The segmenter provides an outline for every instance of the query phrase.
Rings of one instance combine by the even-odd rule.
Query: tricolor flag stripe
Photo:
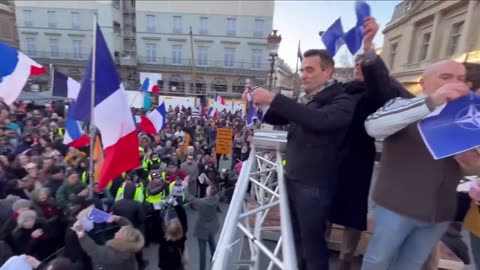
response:
[[[139,167],[138,153],[139,143],[135,124],[129,106],[125,97],[124,88],[121,82],[115,65],[99,26],[97,24],[96,29],[96,62],[94,64],[91,55],[82,85],[76,103],[73,107],[72,115],[77,120],[81,120],[88,121],[91,110],[91,95],[92,91],[90,82],[92,77],[92,65],[95,64],[95,84],[94,125],[99,129],[104,150],[104,161],[100,176],[98,188],[100,190],[107,186],[110,181],[120,175],[124,172]]]
[[[46,69],[19,51],[3,43],[0,43],[0,53],[1,57],[0,66],[0,96],[6,104],[12,104],[17,99],[27,82],[30,75],[39,75],[45,73]]]
[[[52,91],[52,95],[58,97],[64,97],[74,99],[76,99],[80,90],[80,83],[73,79],[61,73],[54,70],[53,72]]]

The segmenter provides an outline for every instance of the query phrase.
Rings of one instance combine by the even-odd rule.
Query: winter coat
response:
[[[119,239],[108,240],[106,244],[101,246],[97,244],[86,234],[79,239],[82,248],[90,257],[94,269],[103,270],[116,270],[120,269],[125,270],[137,270],[138,268],[136,257],[136,253],[142,250],[144,246],[144,239],[141,234],[138,242],[132,242],[134,243]],[[126,218],[121,218],[117,223],[121,226],[130,225],[130,222]]]
[[[30,255],[40,260],[42,260],[46,258],[54,252],[55,247],[51,240],[53,239],[53,235],[50,229],[49,229],[45,220],[40,218],[35,219],[35,225],[31,229],[27,229],[20,227],[14,230],[12,237],[13,239],[12,248],[15,254],[25,254]],[[38,238],[34,238],[30,235],[37,229],[43,230],[43,235]]]
[[[77,198],[77,194],[81,192],[81,191],[87,187],[84,184],[80,182],[74,185],[72,185],[67,182],[65,182],[57,191],[56,196],[56,200],[58,205],[64,212],[68,212],[71,205],[73,201]]]
[[[139,202],[134,200],[135,190],[136,192],[136,186],[132,183],[127,183],[124,188],[123,199],[119,200],[114,204],[112,209],[113,214],[127,218],[133,225],[136,228],[143,232],[144,232],[145,218],[145,211],[143,205]]]
[[[333,200],[330,221],[333,223],[361,230],[366,230],[367,226],[368,199],[376,152],[375,145],[375,140],[367,134],[364,125],[366,118],[382,106],[389,100],[401,95],[401,90],[396,88],[389,76],[380,57],[376,57],[374,61],[366,65],[362,65],[362,70],[367,83],[358,81],[352,81],[344,85],[346,92],[354,98],[356,103],[352,121],[347,132],[342,151],[343,158],[340,167],[335,194]]]

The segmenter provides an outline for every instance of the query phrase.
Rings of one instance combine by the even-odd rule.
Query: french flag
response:
[[[226,103],[225,99],[221,96],[217,94],[215,94],[215,96],[214,100],[216,104],[225,105],[226,105]]]
[[[19,51],[3,43],[0,43],[0,96],[6,104],[10,105],[18,98],[29,77],[42,74],[46,72],[45,68]]]
[[[80,122],[77,121],[72,118],[72,114],[71,111],[73,110],[69,110],[67,116],[65,127],[65,133],[63,141],[64,144],[72,147],[79,148],[80,148],[89,144],[90,140],[89,141],[89,136],[85,133],[81,127]]]
[[[100,174],[98,185],[98,190],[105,188],[111,180],[119,176],[124,172],[139,167],[139,143],[135,125],[129,106],[125,97],[123,84],[121,82],[115,65],[99,26],[97,23],[95,38],[95,63],[93,63],[92,54],[90,58],[76,103],[72,108],[72,115],[75,120],[90,122],[91,104],[91,88],[92,68],[95,64],[95,92],[93,114],[94,112],[94,124],[100,132],[102,145],[104,150],[104,162]]]
[[[140,121],[138,126],[139,130],[148,134],[156,134],[161,130],[164,128],[165,124],[166,116],[165,118],[166,114],[165,104],[163,102],[162,104],[152,111],[147,113],[146,116],[140,116]]]
[[[56,71],[52,68],[51,69],[53,73],[52,80],[52,95],[58,97],[63,97],[72,99],[76,99],[80,90],[80,83],[73,79],[61,73]]]
[[[141,91],[145,92],[158,93],[159,91],[159,87],[151,81],[148,77],[146,77],[141,87],[140,88]]]
[[[207,113],[208,117],[212,118],[216,118],[217,116],[217,109],[212,106],[213,107],[210,107]]]

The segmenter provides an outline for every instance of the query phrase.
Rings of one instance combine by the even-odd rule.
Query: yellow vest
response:
[[[81,176],[81,180],[83,184],[87,184],[88,176],[88,172],[86,171],[84,171]]]
[[[146,197],[145,201],[152,204],[157,203],[159,203],[164,200],[166,196],[165,195],[165,190],[155,195],[150,195],[147,188],[146,193]],[[151,179],[151,176],[150,177]]]
[[[59,136],[63,137],[64,136],[64,132],[63,128],[58,128],[57,132]]]
[[[478,237],[480,237],[480,217],[479,206],[474,202],[473,201],[470,208],[468,211],[464,220],[464,228],[472,233]]]
[[[286,166],[286,160],[285,159],[282,161],[282,165],[285,166]]]
[[[135,193],[134,196],[134,200],[139,202],[142,203],[143,203],[144,199],[144,190],[143,183],[140,183],[140,185],[136,187]],[[116,201],[123,199],[123,195],[124,191],[125,183],[118,189],[115,200]]]
[[[175,185],[175,182],[171,182],[173,183],[170,183],[169,188],[169,195],[173,196],[172,193],[173,189]],[[182,188],[182,202],[185,202],[186,200],[186,198],[183,192],[183,186],[179,186]],[[177,195],[176,197],[178,197]]]

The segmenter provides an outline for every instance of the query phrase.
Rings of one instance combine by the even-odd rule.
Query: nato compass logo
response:
[[[480,130],[480,104],[472,104],[467,107],[463,109],[459,112],[458,113],[456,117],[455,122],[457,124],[461,127],[468,130]]]

